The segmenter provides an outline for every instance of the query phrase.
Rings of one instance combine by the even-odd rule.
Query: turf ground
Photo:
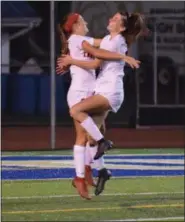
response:
[[[120,221],[184,221],[184,149],[157,149],[153,150],[141,149],[131,150],[115,150],[105,157],[105,162],[108,168],[112,171],[113,177],[107,184],[106,189],[102,195],[98,196],[93,196],[91,201],[81,199],[71,185],[71,179],[74,175],[71,152],[67,151],[39,152],[16,152],[14,153],[4,152],[1,157],[2,161],[2,221],[101,221],[111,221],[115,220]],[[92,194],[94,189],[90,189]],[[95,176],[98,172],[94,171]]]

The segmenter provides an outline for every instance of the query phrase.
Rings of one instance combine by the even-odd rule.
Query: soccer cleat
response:
[[[104,140],[100,142],[99,141],[97,152],[94,157],[94,160],[96,160],[100,158],[102,156],[103,156],[106,151],[112,149],[113,145],[113,142],[109,140]]]
[[[96,185],[93,179],[92,170],[92,168],[90,166],[86,165],[85,168],[85,179],[86,183],[90,186],[96,187]]]
[[[104,189],[106,181],[110,179],[111,175],[111,172],[105,168],[104,168],[100,170],[99,170],[98,174],[98,178],[97,183],[95,190],[95,194],[96,196],[102,193]]]
[[[84,178],[81,178],[77,177],[73,179],[72,183],[73,187],[74,187],[76,188],[78,192],[81,197],[86,199],[88,200],[92,199],[91,198],[89,195],[86,183]]]

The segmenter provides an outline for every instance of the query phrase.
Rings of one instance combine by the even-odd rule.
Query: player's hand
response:
[[[57,62],[56,71],[57,75],[62,75],[69,71],[69,66],[66,66],[62,63],[61,58],[63,57],[59,57],[57,60]]]
[[[57,66],[56,69],[57,76],[58,75],[63,75],[67,73],[69,73],[69,67],[71,66],[67,66],[60,68],[62,67]]]
[[[58,62],[62,64],[63,66],[67,66],[72,64],[72,60],[73,60],[71,56],[69,55],[61,55],[63,56],[59,58]]]
[[[57,76],[58,75],[60,75],[64,73],[65,71],[64,72],[64,67],[59,67],[57,64],[56,69]]]
[[[64,66],[62,64],[58,63],[58,60],[60,57],[57,59],[56,71],[57,75],[61,75],[64,71]]]
[[[130,67],[134,69],[135,67],[136,69],[140,67],[140,63],[142,63],[138,60],[134,59],[134,58],[129,56],[125,56],[124,61],[130,65]]]
[[[69,66],[64,66],[62,62],[60,61],[61,57],[60,56],[57,60],[57,62],[56,71],[57,75],[61,75],[66,74],[69,70]]]

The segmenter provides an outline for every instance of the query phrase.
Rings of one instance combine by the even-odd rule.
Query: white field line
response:
[[[127,176],[123,177],[125,176],[110,177],[113,179],[138,179],[142,177],[147,178],[171,178],[178,177],[182,177],[185,175],[173,175],[167,176],[169,175],[164,175],[156,176],[158,175],[150,176],[136,175],[138,176]],[[51,178],[37,179],[39,178],[31,179],[2,179],[3,182],[8,183],[10,182],[11,183],[15,181],[50,181],[65,180],[70,180],[74,178],[72,177],[68,177],[70,178]]]
[[[100,220],[103,222],[103,221],[107,221],[108,222],[108,221],[117,222],[137,222],[152,221],[173,221],[178,220],[176,221],[180,220],[184,220],[184,217],[166,217],[162,218],[142,218],[132,219],[128,219],[112,220]]]
[[[137,196],[146,195],[144,196],[151,195],[159,195],[176,194],[183,194],[184,196],[184,192],[141,192],[139,193],[113,193],[103,194],[100,196]],[[77,197],[80,195],[73,194],[69,195],[65,194],[67,195],[57,195],[41,196],[25,196],[19,197],[21,196],[9,197],[3,197],[0,199],[4,200],[25,199],[42,199],[59,198],[66,198],[73,197]]]

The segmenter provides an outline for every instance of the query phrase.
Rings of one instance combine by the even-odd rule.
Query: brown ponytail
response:
[[[61,48],[61,55],[63,54],[67,54],[69,53],[68,42],[68,40],[67,42],[69,36],[63,29],[61,24],[58,25],[59,36],[60,34]]]
[[[75,13],[71,13],[67,15],[64,19],[62,23],[58,25],[58,30],[60,35],[61,45],[62,46],[61,49],[61,55],[63,54],[67,54],[69,53],[68,42],[69,41],[67,41],[71,34],[72,34],[72,30],[73,26],[78,20],[80,16],[79,14]]]
[[[128,47],[134,42],[136,41],[136,37],[139,35],[141,36],[143,32],[146,32],[147,27],[141,14],[137,13],[132,13],[130,16],[127,12],[125,13],[120,13],[123,17],[123,23],[125,28],[126,28],[121,34],[125,37]]]

